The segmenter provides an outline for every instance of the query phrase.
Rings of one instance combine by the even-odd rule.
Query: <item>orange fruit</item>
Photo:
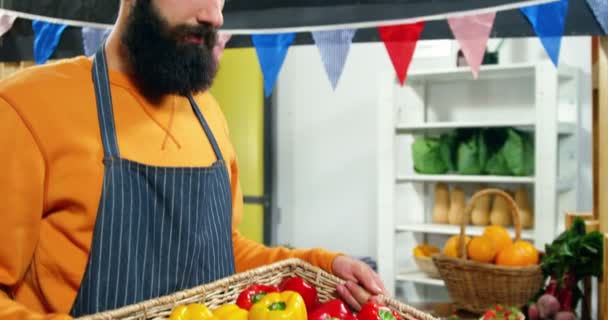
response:
[[[487,263],[493,261],[496,255],[497,251],[494,244],[493,240],[487,237],[483,236],[475,237],[469,242],[467,248],[467,252],[470,259],[474,261]]]
[[[539,253],[537,249],[535,248],[533,244],[527,241],[519,240],[520,241],[516,241],[513,245],[519,248],[522,248],[527,251],[528,265],[532,265],[540,263],[539,262]]]
[[[498,265],[507,266],[526,266],[533,265],[537,264],[539,260],[539,256],[538,252],[530,242],[520,240],[515,242],[511,245],[502,250],[498,255],[496,262]]]
[[[419,245],[414,248],[413,252],[414,256],[419,257],[431,257],[434,253],[439,253],[440,249],[436,247],[431,245],[425,244],[421,245]]]
[[[492,240],[493,243],[497,252],[501,252],[503,249],[512,244],[512,240],[510,235],[504,227],[496,225],[492,225],[484,229],[483,236],[484,236]]]
[[[426,244],[425,243],[422,247],[422,250],[427,257],[429,257],[433,255],[434,254],[439,253],[440,249],[432,245]]]
[[[455,235],[455,236],[450,237],[444,246],[444,254],[447,256],[452,257],[456,257],[454,258],[460,257],[460,252],[459,241],[460,237],[459,235]],[[465,236],[465,247],[467,247],[471,239],[467,236]]]

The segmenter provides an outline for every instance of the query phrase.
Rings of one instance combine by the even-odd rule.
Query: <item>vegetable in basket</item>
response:
[[[174,308],[168,320],[218,320],[214,314],[205,306],[201,304],[195,303],[194,304],[184,305]]]
[[[282,291],[288,291],[286,290],[297,292],[302,298],[306,306],[308,312],[312,311],[317,305],[318,301],[318,294],[317,290],[314,285],[310,284],[305,280],[297,276],[293,276],[295,277],[285,278],[279,285],[279,289]]]
[[[358,320],[401,320],[401,318],[395,311],[384,305],[380,303],[374,301],[370,301],[363,306],[361,310],[358,314],[357,317]]]
[[[355,320],[357,319],[353,314],[348,308],[342,300],[338,299],[333,299],[322,304],[317,307],[313,312],[308,315],[308,320]]]
[[[307,313],[303,298],[297,292],[291,291],[284,291],[280,293],[272,292],[265,295],[261,300],[254,304],[249,313],[249,320],[307,320]]]
[[[241,308],[246,310],[250,310],[254,303],[258,302],[264,296],[268,293],[273,292],[279,292],[279,288],[275,286],[257,284],[253,284],[243,291],[240,294],[237,299],[236,304]]]
[[[486,311],[480,320],[524,320],[525,318],[524,314],[518,308],[512,307],[506,307],[502,305],[497,305],[491,309]]]
[[[242,308],[235,304],[225,304],[213,311],[214,316],[219,320],[248,320],[248,311]]]

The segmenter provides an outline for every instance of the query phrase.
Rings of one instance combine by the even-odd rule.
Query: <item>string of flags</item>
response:
[[[447,22],[470,68],[474,78],[477,79],[496,16],[496,12],[448,16]],[[521,13],[526,17],[552,62],[557,68],[568,8],[568,0],[560,0],[553,2],[521,8]],[[383,42],[401,85],[405,85],[408,69],[425,24],[424,20],[413,23],[385,26],[378,26],[377,30]],[[289,49],[294,43],[296,33],[279,33],[275,34],[253,34],[251,37],[264,78],[264,90],[266,97],[271,95]],[[338,30],[312,32],[313,40],[318,48],[321,60],[331,86],[335,91],[347,60],[356,29],[342,29]],[[33,20],[32,25],[34,33],[34,56],[37,64],[44,64],[52,56],[67,25]],[[83,47],[86,55],[92,55],[107,36],[110,30],[98,28],[82,27]],[[604,33],[608,34],[608,2],[604,0],[586,0]],[[0,37],[11,29],[16,17],[0,9]]]

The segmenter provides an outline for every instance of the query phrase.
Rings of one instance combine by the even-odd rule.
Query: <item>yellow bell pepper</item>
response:
[[[197,304],[184,305],[174,308],[168,320],[218,320],[209,309],[205,306],[201,304],[195,303]]]
[[[280,293],[268,293],[259,301],[253,305],[249,313],[249,320],[307,320],[307,310],[303,298],[297,293],[293,291],[284,291]]]
[[[213,311],[213,315],[219,320],[247,320],[249,312],[246,310],[241,308],[235,304],[225,304]]]

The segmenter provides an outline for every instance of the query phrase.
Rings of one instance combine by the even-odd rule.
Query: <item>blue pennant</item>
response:
[[[345,63],[349,52],[351,43],[356,31],[353,29],[344,29],[346,30],[322,31],[312,32],[313,38],[319,50],[327,74],[330,80],[333,89],[335,90],[344,68]]]
[[[558,65],[561,42],[564,32],[566,17],[568,9],[568,0],[560,0],[560,1],[522,8],[521,11],[527,18],[532,26],[535,32],[540,39],[547,53],[556,67]]]
[[[107,29],[88,27],[83,27],[82,30],[83,43],[84,51],[86,56],[90,56],[95,54],[102,43],[104,42],[111,30],[112,29]]]
[[[286,33],[282,34],[272,34],[252,35],[252,40],[255,47],[262,72],[264,76],[264,89],[266,97],[270,96],[276,82],[278,75],[283,64],[288,50],[295,38],[295,33]]]
[[[36,64],[45,64],[55,51],[59,43],[61,36],[67,25],[56,24],[35,20],[32,23],[35,38],[34,43],[34,55]]]
[[[592,10],[598,22],[602,28],[605,34],[608,34],[608,0],[587,0],[588,4]]]

